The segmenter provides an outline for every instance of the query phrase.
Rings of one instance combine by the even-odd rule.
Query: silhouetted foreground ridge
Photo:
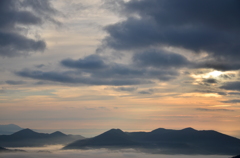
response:
[[[106,132],[95,137],[76,141],[64,147],[63,149],[81,149],[104,148],[114,149],[121,148],[133,148],[141,151],[153,153],[179,154],[224,154],[235,155],[239,154],[240,150],[240,139],[235,138],[212,130],[207,130],[199,131],[192,128],[187,128],[180,130],[173,130],[161,128],[148,132],[124,132],[119,129],[112,129]]]

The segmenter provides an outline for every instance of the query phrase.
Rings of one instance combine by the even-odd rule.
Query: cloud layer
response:
[[[45,71],[26,69],[14,73],[19,76],[24,77],[40,80],[50,81],[64,83],[78,84],[97,85],[113,85],[117,86],[126,85],[130,85],[149,84],[154,82],[154,80],[167,81],[176,78],[179,74],[176,70],[160,69],[154,69],[146,67],[141,67],[129,64],[121,64],[114,62],[108,62],[104,61],[103,57],[96,55],[91,55],[77,60],[69,59],[65,59],[60,62],[61,65],[67,68],[73,69],[74,70],[60,71]],[[170,61],[169,64],[175,64]],[[141,57],[138,57],[139,61]]]

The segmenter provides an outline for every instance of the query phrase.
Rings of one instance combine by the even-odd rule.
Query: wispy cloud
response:
[[[227,109],[216,109],[202,108],[196,108],[196,110],[200,111],[204,111],[215,112],[213,111],[218,112],[222,111],[225,112],[223,111],[228,112],[232,112],[235,110]]]

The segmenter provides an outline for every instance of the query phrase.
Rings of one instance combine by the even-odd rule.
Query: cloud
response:
[[[231,93],[227,93],[230,95],[240,95],[240,92],[229,92]]]
[[[211,84],[217,83],[217,79],[211,78],[207,78],[209,79],[204,79],[203,82]]]
[[[221,71],[236,70],[240,69],[240,64],[238,63],[232,63],[228,61],[219,60],[221,61],[214,59],[210,59],[212,60],[207,60],[203,62],[199,62],[194,65],[197,68],[213,68],[213,69]]]
[[[214,109],[200,108],[196,108],[196,110],[201,111],[208,111],[210,112],[214,111],[212,112],[217,111],[215,112],[221,111],[232,112],[235,110],[223,109]]]
[[[36,68],[41,68],[45,66],[44,64],[38,64],[40,65],[35,65]]]
[[[89,56],[88,56],[83,59],[76,60],[70,59],[65,59],[61,61],[61,64],[65,66],[70,68],[85,69],[100,69],[106,67],[105,63],[104,62],[100,56],[96,55],[91,55]]]
[[[223,103],[234,103],[232,104],[240,103],[240,99],[232,99],[234,100],[220,101]]]
[[[103,41],[104,44],[109,47],[118,50],[136,50],[150,48],[153,46],[162,47],[175,47],[187,49],[197,54],[204,52],[208,52],[208,58],[203,59],[198,66],[208,68],[214,68],[220,70],[236,70],[240,68],[238,61],[240,54],[240,46],[238,41],[240,40],[240,25],[239,21],[240,13],[238,6],[239,6],[239,2],[235,0],[231,0],[227,1],[223,0],[214,0],[210,1],[206,0],[197,1],[185,0],[179,2],[179,0],[140,0],[133,0],[126,2],[122,1],[116,4],[123,9],[120,11],[121,15],[125,16],[126,20],[110,25],[106,26],[105,31],[109,34]],[[211,58],[213,62],[207,62]]]
[[[0,42],[0,55],[2,56],[6,56],[10,57],[14,56],[23,55],[29,52],[34,51],[44,51],[46,47],[46,43],[42,40],[36,40],[30,39],[22,35],[14,33],[10,33],[0,32],[0,39],[2,39]]]
[[[23,81],[16,81],[12,80],[8,80],[4,82],[8,83],[6,84],[13,85],[21,85],[27,83]]]
[[[34,71],[26,69],[15,73],[17,74],[16,75],[23,77],[35,79],[39,80],[56,82],[61,83],[77,84],[96,85],[114,85],[118,86],[125,85],[134,85],[147,83],[138,79],[126,79],[106,78],[101,78],[89,77],[79,74],[79,72],[66,71],[64,72],[57,72],[51,71],[47,72],[39,71]]]
[[[214,93],[219,95],[223,95],[224,96],[228,94],[225,92],[220,91],[212,89],[206,89],[202,90],[198,89],[196,90],[194,90],[194,92],[205,93]]]
[[[235,90],[240,91],[240,82],[238,81],[234,82],[229,82],[225,83],[223,86],[219,87],[226,90]]]
[[[139,88],[135,87],[114,87],[113,89],[116,91],[121,91],[132,92],[137,90]]]
[[[175,68],[184,67],[190,64],[190,62],[183,56],[179,54],[167,52],[162,50],[159,51],[155,50],[151,50],[140,53],[136,53],[133,57],[133,62],[140,66],[147,66],[161,68]]]
[[[176,70],[166,69],[156,69],[145,67],[140,67],[135,65],[127,64],[123,64],[111,62],[111,63],[104,62],[102,58],[96,55],[91,55],[77,60],[69,59],[65,59],[61,61],[62,65],[67,68],[73,69],[74,70],[60,71],[43,71],[26,69],[14,73],[19,76],[40,80],[64,83],[80,84],[95,85],[114,85],[118,86],[127,85],[134,85],[154,83],[154,80],[167,81],[171,80],[176,78],[179,74]]]
[[[46,0],[43,1],[39,0],[24,0],[20,1],[12,0],[1,0],[0,3],[0,56],[6,57],[10,57],[24,55],[28,54],[31,52],[41,52],[46,49],[46,45],[45,41],[38,38],[34,39],[28,37],[24,32],[24,30],[27,30],[27,26],[38,26],[42,24],[47,20],[53,22],[57,24],[58,23],[53,17],[53,15],[57,14],[57,11],[51,6],[50,1]]]
[[[147,90],[140,91],[137,93],[142,94],[152,94],[156,91],[153,89],[149,89]]]

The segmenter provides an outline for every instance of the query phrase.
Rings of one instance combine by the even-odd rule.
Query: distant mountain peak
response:
[[[182,129],[182,131],[198,131],[196,130],[195,129],[191,127],[187,127],[187,128]]]
[[[111,129],[108,131],[106,132],[124,132],[120,129],[113,129],[115,128]]]
[[[18,132],[30,132],[37,133],[32,130],[28,128],[24,129],[23,129]]]
[[[150,131],[152,132],[163,131],[167,131],[166,130],[165,128],[159,128],[157,129]]]
[[[36,134],[38,133],[28,128],[25,129],[23,129],[17,132],[12,134],[14,136],[18,135],[21,136],[27,136],[35,134]]]
[[[65,136],[67,135],[59,131],[57,131],[52,133],[49,135],[58,136]]]
[[[119,135],[117,136],[121,135],[125,135],[125,133],[120,129],[111,129],[105,132],[98,136],[114,135]]]

